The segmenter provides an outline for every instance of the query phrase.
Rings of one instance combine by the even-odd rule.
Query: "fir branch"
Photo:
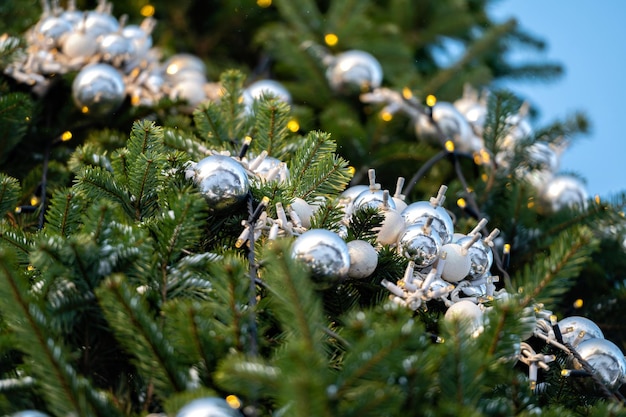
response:
[[[7,93],[3,92],[0,96],[0,164],[3,164],[11,154],[14,147],[19,144],[22,139],[25,135],[29,127],[34,105],[31,97],[27,94],[19,92],[11,92]]]
[[[207,101],[200,104],[193,113],[193,117],[196,128],[198,130],[201,140],[206,141],[211,147],[215,147],[219,149],[228,144],[234,145],[230,140],[227,128],[218,104],[212,101]]]
[[[179,130],[171,128],[164,128],[163,135],[164,145],[167,147],[184,152],[193,160],[198,161],[206,156],[208,149],[194,137],[185,134]],[[200,106],[195,111],[200,111]]]
[[[122,414],[112,406],[109,399],[101,395],[94,394],[94,389],[88,381],[78,374],[68,361],[69,356],[63,347],[49,333],[49,321],[40,307],[29,297],[26,277],[20,276],[14,262],[14,255],[4,250],[0,250],[0,291],[1,295],[0,308],[18,335],[17,340],[19,348],[30,356],[33,371],[36,373],[49,409],[56,415],[109,416]]]
[[[65,190],[58,190],[54,192],[48,209],[46,213],[46,230],[49,232],[55,232],[62,236],[68,236],[78,229],[81,224],[81,217],[83,213],[84,205],[84,201],[70,188]]]
[[[321,32],[323,17],[314,0],[279,0],[275,2],[278,11],[283,17],[285,21],[293,25],[295,30],[302,35],[306,39],[317,39]]]
[[[156,191],[161,182],[160,174],[163,164],[154,158],[150,158],[143,154],[139,154],[130,166],[129,175],[129,189],[133,197],[133,202],[135,213],[135,220],[140,221],[154,214],[156,207],[157,199],[157,195]]]
[[[135,357],[135,365],[146,381],[152,381],[160,397],[164,399],[173,393],[183,391],[187,388],[188,378],[182,371],[179,358],[174,348],[159,329],[156,322],[150,315],[144,300],[136,292],[132,290],[122,275],[114,275],[105,281],[96,293],[106,319],[111,326],[118,341],[129,352]]]
[[[281,160],[286,152],[285,146],[288,133],[287,125],[290,109],[288,105],[277,98],[263,96],[254,104],[255,124],[255,136],[251,148],[259,153],[263,150],[267,151],[269,155],[277,158]]]
[[[15,251],[21,265],[26,265],[29,261],[29,256],[33,248],[32,242],[29,236],[22,229],[18,228],[9,227],[6,222],[0,221],[0,247],[8,247]]]
[[[555,297],[565,292],[572,284],[572,278],[576,276],[599,243],[594,239],[590,230],[585,227],[575,227],[560,234],[549,248],[549,255],[536,261],[532,265],[526,264],[524,270],[517,274],[513,280],[523,290],[525,295],[520,304],[524,308],[535,302],[541,302],[550,305]]]
[[[12,212],[16,207],[21,196],[21,188],[18,180],[3,173],[0,173],[0,218],[5,216],[8,212]]]
[[[85,167],[77,174],[76,181],[74,186],[77,192],[83,193],[87,200],[98,201],[102,199],[106,199],[117,203],[121,205],[130,218],[135,218],[135,211],[129,197],[128,193],[115,180],[113,174],[99,167],[92,168],[90,167]]]
[[[245,77],[242,72],[234,70],[227,70],[220,76],[220,81],[223,91],[220,102],[221,117],[223,118],[224,122],[226,137],[222,138],[224,142],[229,141],[236,146],[238,145],[237,140],[241,140],[244,136],[241,131],[243,124],[243,116],[244,105],[241,99],[242,96],[243,84]]]

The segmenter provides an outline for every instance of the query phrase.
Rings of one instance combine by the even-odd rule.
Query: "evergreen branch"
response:
[[[156,201],[157,196],[156,191],[160,182],[160,172],[163,164],[153,158],[148,158],[143,154],[139,154],[131,164],[129,174],[129,185],[130,191],[133,196],[133,202],[135,210],[135,220],[140,221],[152,215]]]
[[[29,239],[23,230],[18,228],[7,227],[6,222],[0,222],[0,247],[3,246],[12,248],[18,252],[16,253],[20,264],[27,264],[29,261],[29,256],[33,248],[32,242]]]
[[[205,101],[199,105],[193,113],[193,117],[195,125],[198,130],[201,139],[208,142],[213,147],[221,147],[225,144],[229,143],[229,139],[226,126],[217,103],[210,101]]]
[[[275,3],[279,12],[283,17],[285,21],[290,23],[301,36],[306,39],[317,39],[321,32],[323,18],[316,3],[312,0],[278,0]]]
[[[3,173],[0,173],[0,218],[5,216],[7,212],[13,211],[17,205],[21,194],[21,188],[18,180]]]
[[[82,213],[84,206],[83,200],[70,188],[65,190],[56,190],[51,198],[50,205],[46,213],[46,230],[55,232],[62,236],[68,236],[80,227]]]
[[[286,382],[280,366],[272,364],[260,357],[249,358],[241,354],[226,356],[219,364],[215,372],[214,377],[217,384],[223,389],[233,392],[240,392],[247,397],[252,399],[260,397],[275,398],[279,395],[281,385]]]
[[[208,149],[195,138],[188,136],[176,129],[170,128],[164,128],[163,138],[165,146],[184,152],[193,160],[198,161],[206,156]],[[202,105],[195,110],[199,112]]]
[[[134,364],[147,381],[153,381],[159,395],[164,399],[173,393],[184,391],[187,387],[187,378],[181,370],[179,364],[179,359],[174,348],[159,329],[156,322],[149,315],[145,302],[136,292],[132,291],[122,275],[115,275],[105,281],[101,287],[95,290],[104,314],[119,342],[130,353],[135,357]]]
[[[288,105],[276,98],[268,97],[264,95],[255,104],[254,110],[256,115],[255,122],[255,129],[256,135],[251,146],[259,153],[263,150],[267,151],[269,155],[280,159],[284,156],[286,139],[288,133],[287,124],[290,109]]]
[[[328,11],[325,16],[326,24],[326,28],[334,33],[341,30],[345,31],[346,33],[351,33],[351,31],[346,31],[346,27],[350,27],[357,22],[362,22],[367,18],[364,13],[370,2],[367,0],[349,0],[345,1],[335,1],[331,2]]]
[[[220,109],[222,113],[221,117],[224,119],[226,131],[226,137],[221,138],[224,142],[228,141],[237,147],[236,139],[240,139],[244,136],[240,131],[242,120],[241,116],[243,113],[244,105],[241,99],[242,95],[243,85],[245,77],[242,72],[234,70],[228,70],[223,73],[220,78],[220,82],[223,88],[223,92],[220,103]]]
[[[99,167],[92,168],[86,167],[77,174],[75,187],[77,191],[84,193],[87,200],[98,201],[104,198],[120,204],[130,218],[135,218],[135,211],[126,190],[122,189],[116,181],[111,173]]]
[[[533,263],[534,268],[527,264],[521,274],[516,275],[515,281],[521,282],[521,286],[525,291],[525,295],[520,304],[524,308],[539,299],[547,302],[553,297],[566,291],[570,284],[571,278],[576,276],[597,246],[598,242],[594,240],[591,231],[584,227],[578,227],[561,233],[550,247],[548,256]]]
[[[162,143],[163,133],[163,128],[156,125],[153,121],[145,120],[133,122],[130,137],[126,146],[129,152],[129,156],[132,160],[141,154],[148,156],[153,155],[159,155],[164,151]]]
[[[506,34],[514,30],[516,26],[516,21],[512,19],[502,24],[495,26],[489,29],[488,33],[486,33],[467,48],[464,55],[454,64],[448,68],[440,70],[436,75],[429,80],[422,90],[426,93],[435,93],[474,60],[479,56],[491,50],[496,43]]]
[[[34,106],[31,97],[27,94],[19,92],[3,92],[0,96],[0,164],[4,163],[10,155],[13,149],[22,139],[25,135],[27,131]]]
[[[67,359],[69,357],[63,346],[57,343],[49,332],[49,321],[38,305],[28,295],[27,278],[16,274],[17,269],[12,260],[12,254],[0,249],[0,291],[1,295],[0,308],[18,335],[17,341],[20,349],[30,356],[33,371],[36,373],[42,387],[42,392],[47,401],[49,409],[56,415],[106,416],[121,415],[104,396],[93,394],[94,389],[86,379],[78,375]]]
[[[316,166],[307,171],[305,175],[302,179],[302,184],[304,187],[299,188],[297,195],[306,200],[311,200],[318,196],[329,197],[336,195],[346,188],[352,175],[348,162],[338,156],[334,155],[320,161]]]

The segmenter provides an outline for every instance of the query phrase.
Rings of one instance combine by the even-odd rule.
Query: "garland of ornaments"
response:
[[[407,203],[403,191],[405,178],[399,178],[393,195],[377,183],[374,170],[369,170],[369,185],[352,185],[339,196],[336,204],[343,209],[343,231],[358,210],[375,207],[385,216],[373,245],[363,240],[345,241],[346,234],[323,229],[311,229],[311,219],[318,206],[296,197],[286,208],[280,202],[275,205],[276,218],[271,218],[265,209],[269,201],[264,198],[244,226],[235,246],[240,247],[263,236],[270,240],[285,237],[294,238],[289,255],[305,265],[315,281],[325,288],[347,280],[364,279],[374,273],[378,262],[378,250],[389,245],[409,261],[404,274],[395,282],[382,280],[393,302],[415,311],[426,308],[427,302],[438,301],[446,307],[445,319],[466,318],[468,336],[474,336],[483,331],[488,303],[508,296],[505,289],[495,289],[500,277],[491,274],[497,228],[485,234],[487,219],[481,219],[467,235],[455,231],[452,218],[444,207],[446,186],[442,185],[438,193],[427,201]],[[132,105],[152,106],[164,97],[187,102],[189,111],[206,99],[218,99],[219,85],[207,81],[205,66],[201,59],[191,54],[176,54],[161,64],[159,52],[152,45],[153,19],[147,18],[139,25],[127,25],[125,16],[118,20],[112,16],[110,4],[103,0],[91,11],[77,11],[73,1],[64,9],[55,1],[42,0],[44,14],[26,34],[27,48],[4,72],[16,80],[31,85],[34,93],[44,95],[58,74],[78,72],[71,87],[74,103],[85,113],[99,117],[114,112],[128,97]],[[377,59],[365,51],[353,50],[333,55],[308,42],[302,46],[318,53],[327,67],[327,78],[332,90],[342,94],[358,92],[363,103],[384,103],[384,111],[390,113],[402,112],[411,118],[418,136],[427,140],[451,138],[457,151],[468,153],[485,152],[482,137],[487,109],[485,97],[468,88],[462,98],[453,103],[439,102],[425,109],[413,98],[382,86],[383,72]],[[605,338],[597,325],[584,317],[572,316],[558,321],[550,311],[537,306],[530,318],[535,324],[531,335],[566,352],[571,359],[571,369],[565,374],[592,376],[613,393],[626,381],[626,360],[620,349]],[[186,171],[188,179],[195,183],[215,213],[223,213],[249,199],[250,188],[262,182],[290,180],[286,163],[263,152],[255,157],[246,157],[247,143],[239,156],[225,151],[207,150],[207,157],[197,162],[190,162]],[[529,147],[524,164],[514,167],[509,164],[519,142],[532,134],[525,105],[506,121],[510,128],[494,159],[498,166],[528,180],[537,188],[551,211],[570,206],[585,207],[587,197],[584,185],[575,177],[557,174],[560,150],[547,142],[536,141]],[[203,398],[191,402],[177,413],[178,417],[206,414],[224,417],[242,416],[239,411],[220,398]],[[291,105],[290,93],[276,80],[261,80],[247,87],[242,96],[248,112],[255,100],[267,92]],[[536,387],[539,368],[546,370],[555,357],[536,353],[529,343],[521,342],[517,359],[528,366],[531,386]],[[37,411],[27,410],[14,415],[39,417],[45,415]]]

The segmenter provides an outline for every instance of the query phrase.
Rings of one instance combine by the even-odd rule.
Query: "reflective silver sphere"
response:
[[[175,82],[187,79],[190,74],[195,75],[197,74],[206,75],[206,67],[202,59],[192,54],[184,53],[180,53],[172,56],[165,61],[163,65],[164,77],[169,82]]]
[[[92,36],[96,37],[107,34],[117,32],[119,29],[119,21],[111,14],[99,12],[94,10],[86,12],[85,18],[79,24],[80,28]]]
[[[243,95],[244,104],[248,110],[251,110],[255,99],[259,99],[265,95],[271,95],[283,102],[288,104],[292,104],[292,98],[290,93],[282,84],[277,81],[268,79],[259,80],[251,84],[244,90]]]
[[[482,146],[482,141],[478,140],[471,126],[465,117],[456,108],[452,103],[446,102],[437,102],[432,108],[432,120],[437,123],[446,141],[448,139],[453,141],[457,150],[464,152],[471,152],[480,150]],[[439,131],[428,116],[424,116],[418,118],[415,124],[416,135],[421,138],[437,144],[441,144],[439,135]]]
[[[429,233],[424,228],[425,218],[424,222],[420,222],[407,226],[399,239],[398,248],[402,256],[414,261],[416,269],[423,268],[432,265],[438,259],[441,248],[443,244],[438,233],[433,230]]]
[[[432,228],[439,234],[442,244],[451,243],[454,232],[454,225],[450,215],[442,206],[433,207],[433,205],[426,201],[419,201],[410,204],[403,210],[401,214],[407,226],[423,221],[428,217],[433,217]]]
[[[215,397],[211,397],[207,398],[195,399],[180,409],[176,415],[176,417],[241,417],[242,415],[239,411],[229,406],[229,404],[223,399]]]
[[[326,74],[326,76],[332,89],[337,92],[342,93],[358,93],[380,87],[382,83],[383,75],[383,70],[378,60],[372,55],[364,51],[358,50],[349,50],[336,56],[328,68]]]
[[[468,248],[468,254],[471,263],[469,275],[473,279],[479,278],[489,271],[493,263],[493,254],[491,248],[485,244],[482,240],[478,240]],[[472,236],[465,236],[456,241],[459,245],[464,246],[464,244],[472,240]]]
[[[98,63],[88,65],[82,68],[74,80],[72,86],[72,96],[77,107],[84,113],[100,116],[108,114],[115,110],[121,105],[125,98],[126,94],[124,81],[122,75],[117,69],[110,65],[102,63]]]
[[[249,190],[249,182],[247,174],[242,165],[229,156],[219,155],[213,155],[205,158],[198,162],[193,168],[193,177],[202,194],[208,202],[211,210],[220,211],[237,206],[245,200]]]
[[[583,341],[594,338],[604,338],[603,333],[597,324],[585,317],[579,316],[571,316],[562,319],[557,323],[563,338],[563,341],[572,345],[572,346],[576,346]]]
[[[291,257],[297,260],[303,262],[312,274],[316,283],[326,286],[338,281],[347,276],[350,266],[350,259],[348,246],[344,240],[337,234],[331,231],[324,229],[312,229],[305,232],[294,241],[291,250]]]
[[[587,204],[588,195],[585,185],[579,178],[568,175],[558,175],[551,178],[546,184],[541,196],[544,203],[548,209],[555,212],[564,208],[579,209],[585,209]]]
[[[590,364],[598,375],[607,385],[612,390],[619,388],[626,380],[626,360],[621,350],[612,342],[602,338],[593,338],[580,343],[576,349],[580,356]]]
[[[383,191],[380,190],[376,191],[372,191],[368,189],[361,193],[354,199],[353,204],[353,210],[365,209],[367,208],[384,209],[384,204]],[[395,210],[396,208],[396,204],[390,196],[387,201],[388,208]]]

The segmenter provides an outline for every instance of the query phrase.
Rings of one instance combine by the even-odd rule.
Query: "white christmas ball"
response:
[[[409,225],[424,221],[428,217],[433,217],[432,227],[438,234],[444,244],[451,242],[454,231],[454,224],[450,215],[443,207],[439,206],[434,207],[430,202],[424,201],[419,201],[409,204],[401,213],[407,225]]]
[[[404,231],[406,226],[403,217],[395,210],[383,210],[384,219],[380,227],[377,232],[377,242],[383,245],[389,245],[397,243],[400,236]]]
[[[408,225],[400,236],[398,243],[398,249],[401,255],[408,259],[413,260],[417,268],[424,268],[433,264],[438,259],[442,245],[441,239],[438,233],[426,230],[423,223],[415,223],[417,224]]]
[[[303,227],[307,228],[307,229],[311,227],[311,220],[315,211],[313,209],[304,199],[296,197],[291,203],[291,207],[296,213],[300,219]]]
[[[383,70],[378,60],[372,55],[364,51],[358,50],[349,50],[336,56],[333,61],[327,69],[326,76],[332,89],[337,92],[344,93],[358,93],[381,87],[383,76]]]
[[[392,197],[394,204],[395,202],[396,211],[399,213],[401,213],[408,205],[404,199],[396,197]]]
[[[193,79],[189,79],[187,80],[181,80],[175,83],[170,91],[169,96],[172,100],[185,102],[188,105],[183,108],[189,112],[193,111],[198,105],[207,100],[207,96],[203,87],[204,83]]]
[[[246,109],[251,110],[254,101],[266,95],[270,95],[285,103],[290,104],[292,103],[292,98],[290,92],[278,81],[267,79],[256,81],[249,85],[243,92],[243,98]]]
[[[626,380],[626,360],[620,348],[610,341],[602,338],[593,338],[582,342],[577,346],[576,350],[581,357],[592,367],[597,374],[607,385],[612,390],[619,388]]]
[[[468,251],[458,244],[454,243],[450,243],[442,246],[441,253],[446,253],[446,258],[442,273],[442,278],[449,282],[455,283],[460,281],[466,277],[469,274],[471,266],[471,262]]]
[[[481,330],[483,323],[484,313],[478,305],[468,300],[461,300],[449,306],[443,318],[447,321],[460,321],[468,326],[466,329],[470,335]]]
[[[549,210],[555,212],[565,208],[576,209],[585,209],[587,205],[588,194],[585,185],[579,178],[568,175],[558,175],[551,178],[545,186],[541,194],[542,200]]]
[[[291,250],[291,256],[305,265],[311,273],[316,283],[323,287],[328,287],[346,277],[350,268],[350,257],[348,247],[344,240],[337,234],[331,231],[324,229],[312,229],[305,232],[294,241]]]
[[[82,68],[74,80],[72,86],[72,96],[77,107],[84,113],[101,116],[111,113],[121,105],[125,98],[126,94],[124,81],[121,73],[117,69],[110,65],[102,63],[97,63],[88,65]]]
[[[235,207],[243,202],[248,194],[249,188],[249,183],[247,174],[243,166],[232,158],[228,156],[220,155],[213,155],[205,158],[198,162],[192,169],[193,179],[202,194],[208,202],[210,210],[219,211]]]
[[[64,36],[61,42],[61,51],[67,56],[71,58],[82,58],[86,59],[94,55],[98,49],[98,45],[95,38],[91,35],[82,31],[74,31]]]
[[[375,271],[378,263],[378,254],[373,246],[368,242],[361,240],[354,240],[347,243],[350,259],[350,267],[348,273],[348,277],[358,279],[368,277]]]
[[[596,323],[586,317],[578,316],[572,316],[561,319],[558,323],[559,328],[564,342],[571,344],[572,346],[576,346],[583,341],[594,338],[604,338],[603,332]]]
[[[242,415],[239,411],[233,408],[223,399],[215,397],[209,397],[198,399],[192,401],[183,407],[177,412],[176,417],[241,417]]]

